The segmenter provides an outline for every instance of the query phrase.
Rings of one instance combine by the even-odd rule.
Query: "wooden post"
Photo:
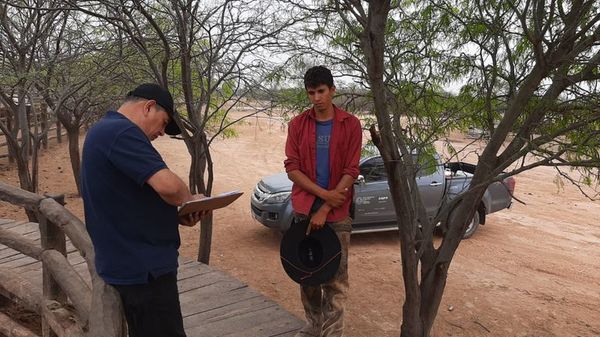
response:
[[[46,250],[40,255],[44,266],[51,272],[53,279],[61,285],[61,289],[66,293],[77,314],[79,321],[83,326],[87,325],[91,308],[92,296],[91,290],[82,277],[77,272],[65,257],[61,253],[54,250]]]
[[[38,213],[40,231],[41,245],[43,250],[53,249],[61,253],[66,257],[66,239],[65,235],[60,228],[48,220],[43,213]],[[61,289],[58,283],[53,277],[47,265],[44,262],[42,267],[43,283],[43,292],[44,300],[54,300],[64,305],[67,304],[67,296]],[[56,335],[50,328],[46,320],[42,318],[42,337],[56,337]],[[54,199],[62,205],[64,205],[64,195],[52,197]]]

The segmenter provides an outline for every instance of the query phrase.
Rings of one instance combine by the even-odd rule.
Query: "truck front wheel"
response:
[[[480,222],[479,211],[475,211],[475,213],[473,217],[467,227],[463,236],[463,239],[467,239],[471,237],[476,231],[479,226]]]

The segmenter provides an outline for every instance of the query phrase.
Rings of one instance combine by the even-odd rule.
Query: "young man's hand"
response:
[[[323,227],[325,224],[328,213],[326,209],[322,207],[310,217],[310,224],[311,230],[317,230]]]
[[[324,226],[328,215],[332,208],[332,207],[325,203],[319,208],[317,212],[316,212],[310,217],[310,221],[309,225],[311,230],[317,230],[323,227]]]
[[[335,190],[330,190],[324,193],[324,194],[322,199],[329,205],[333,208],[335,208],[339,207],[343,204],[346,199],[347,189],[333,189]]]

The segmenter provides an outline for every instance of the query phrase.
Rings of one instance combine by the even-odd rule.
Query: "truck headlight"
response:
[[[263,202],[273,204],[278,203],[283,203],[287,201],[290,198],[291,192],[282,192],[278,193],[272,194],[265,198]]]

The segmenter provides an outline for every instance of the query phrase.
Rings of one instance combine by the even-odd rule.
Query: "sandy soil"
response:
[[[517,176],[516,196],[527,204],[515,203],[512,208],[489,216],[486,225],[480,228],[473,238],[462,243],[451,266],[447,287],[433,331],[434,336],[600,336],[600,227],[600,202],[588,200],[567,183],[560,191],[555,182],[556,173],[550,168],[539,168]],[[249,200],[252,189],[260,177],[282,171],[283,151],[286,133],[280,122],[252,119],[236,127],[238,137],[216,140],[212,149],[215,166],[215,193],[238,189],[246,193],[229,208],[216,211],[211,264],[237,277],[295,314],[302,317],[298,288],[284,273],[279,261],[279,235],[256,223],[250,215]],[[383,337],[399,335],[403,294],[398,238],[395,232],[356,235],[352,237],[349,261],[351,288],[347,305],[347,337]],[[41,193],[67,193],[67,207],[78,216],[82,215],[81,201],[76,197],[66,146],[55,145],[41,157]],[[170,167],[182,177],[187,177],[189,158],[183,142],[163,137],[155,142]],[[181,229],[182,239],[181,254],[194,259],[197,251],[198,227]],[[22,210],[0,202],[0,218],[24,218]],[[0,161],[0,180],[18,186],[15,173]],[[457,137],[453,142],[460,143],[465,139]]]

